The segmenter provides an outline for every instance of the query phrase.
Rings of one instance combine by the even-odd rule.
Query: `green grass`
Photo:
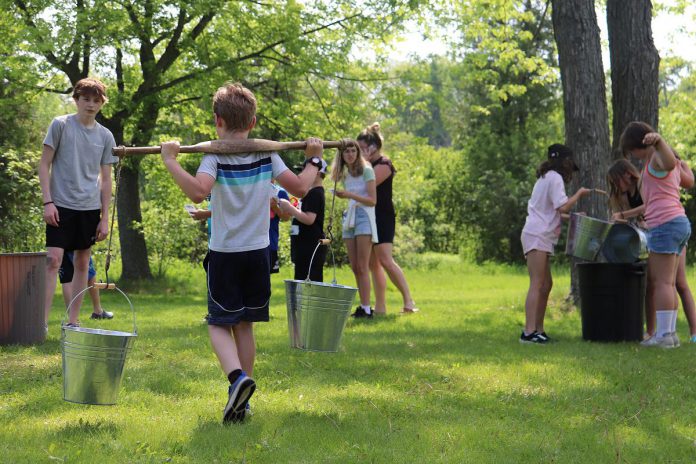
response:
[[[84,406],[62,400],[62,373],[58,323],[62,316],[57,295],[47,342],[39,347],[0,347],[0,462],[173,462],[324,463],[369,462],[390,463],[423,462],[481,463],[692,462],[696,461],[696,404],[693,362],[696,347],[688,344],[677,350],[642,349],[635,343],[602,344],[582,341],[579,313],[558,310],[568,289],[568,273],[557,269],[546,329],[558,342],[547,346],[520,345],[517,340],[523,321],[523,304],[528,282],[525,268],[490,265],[479,267],[444,258],[424,260],[422,269],[406,271],[422,313],[398,317],[399,297],[392,287],[388,293],[391,315],[372,321],[351,321],[345,330],[340,353],[307,353],[289,348],[282,279],[290,276],[288,265],[274,280],[270,322],[256,325],[258,351],[255,376],[259,387],[251,402],[255,414],[243,425],[223,426],[219,424],[228,386],[210,349],[203,318],[205,307],[203,274],[196,268],[175,269],[177,288],[169,293],[162,289],[129,294],[136,306],[139,334],[127,365],[117,406]],[[117,319],[99,325],[127,330],[126,310],[113,292],[106,295],[104,306],[117,312]],[[347,268],[338,271],[338,283],[353,284]],[[682,313],[678,324],[684,343],[687,335]]]

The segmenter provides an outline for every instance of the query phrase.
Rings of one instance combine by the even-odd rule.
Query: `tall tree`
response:
[[[330,75],[324,97],[333,89],[347,67],[345,58],[356,41],[388,36],[419,2],[363,1],[319,1],[306,5],[296,1],[276,2],[201,0],[185,2],[163,0],[104,2],[85,0],[59,1],[0,0],[0,6],[24,27],[24,40],[45,64],[45,74],[59,71],[67,77],[71,85],[87,75],[100,75],[114,84],[100,121],[113,132],[117,142],[127,145],[147,145],[160,131],[157,124],[164,113],[175,111],[201,114],[199,102],[209,108],[209,98],[217,86],[229,80],[240,80],[256,91],[260,101],[259,120],[262,132],[296,134],[305,128],[288,111],[303,96],[301,92],[306,89],[319,101],[322,96],[315,81]],[[123,267],[122,279],[150,278],[147,249],[142,232],[140,158],[123,161],[117,203]],[[330,117],[329,105],[322,103],[320,115]],[[210,128],[195,132],[200,137],[211,138]],[[298,79],[306,84],[296,97]],[[287,122],[279,122],[279,115],[284,115]],[[59,88],[54,91],[67,92],[71,89]],[[204,120],[209,120],[209,109]]]
[[[606,10],[611,68],[612,102],[613,115],[612,120],[612,146],[615,157],[619,157],[618,148],[620,134],[627,123],[638,120],[646,122],[657,129],[658,124],[659,102],[659,70],[660,58],[653,41],[651,25],[652,15],[652,2],[648,0],[623,1],[619,0],[608,0]]]
[[[580,171],[570,187],[574,190],[581,186],[592,188],[603,188],[605,181],[605,174],[611,159],[609,138],[608,115],[601,51],[600,34],[593,0],[552,0],[554,33],[557,45],[563,90],[566,144],[573,149]],[[595,194],[582,199],[578,208],[593,217],[607,218],[607,199]],[[576,273],[573,265],[571,292],[574,302],[579,300]]]

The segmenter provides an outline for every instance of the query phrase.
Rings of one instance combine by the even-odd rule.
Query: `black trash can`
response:
[[[581,263],[577,265],[581,303],[582,335],[584,340],[617,342],[622,341],[641,341],[643,337],[643,319],[645,304],[646,280],[646,262],[639,262],[634,264],[612,263]]]

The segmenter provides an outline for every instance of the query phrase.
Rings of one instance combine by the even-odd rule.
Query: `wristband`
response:
[[[45,206],[49,204],[54,204],[54,202],[52,201],[47,201],[49,202],[44,202],[43,205]]]

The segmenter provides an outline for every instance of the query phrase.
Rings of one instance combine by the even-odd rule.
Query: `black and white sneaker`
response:
[[[356,318],[372,318],[373,316],[374,311],[372,310],[368,313],[360,306],[358,306],[353,314],[351,314],[351,317]]]
[[[545,331],[541,331],[543,332],[537,333],[537,336],[545,341],[543,342],[546,343],[551,342],[551,338],[547,335]]]
[[[543,344],[547,343],[547,339],[541,337],[539,333],[533,331],[530,335],[526,335],[523,330],[518,341],[521,343],[538,344]]]

